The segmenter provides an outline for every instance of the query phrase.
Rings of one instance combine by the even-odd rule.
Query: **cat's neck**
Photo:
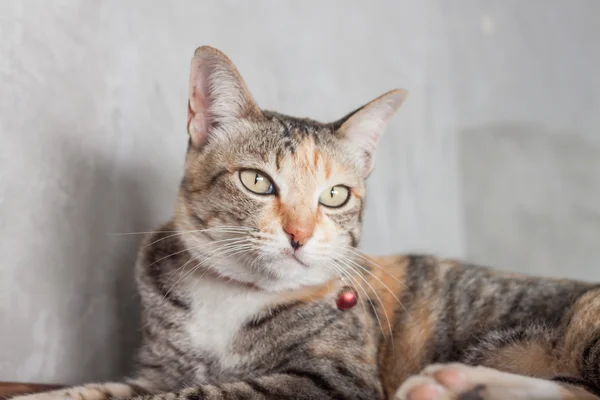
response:
[[[269,301],[274,307],[283,302],[300,301],[313,301],[339,290],[344,284],[337,278],[333,278],[319,285],[309,285],[297,288],[286,290],[270,290],[262,288],[255,284],[250,282],[246,282],[218,274],[209,268],[198,272],[194,279],[202,281],[202,286],[210,286],[219,287],[223,293],[241,295],[243,297],[255,295],[262,298],[269,299]]]
[[[263,291],[264,289],[255,284],[251,282],[247,282],[219,274],[213,271],[209,267],[201,271],[201,276],[196,279],[204,279],[206,280],[211,279],[219,282],[228,286],[232,288],[242,289],[248,291]]]

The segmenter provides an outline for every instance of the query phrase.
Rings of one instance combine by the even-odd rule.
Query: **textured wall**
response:
[[[261,106],[301,116],[332,120],[392,87],[406,87],[412,94],[383,139],[376,172],[371,178],[363,249],[378,253],[419,250],[500,263],[502,267],[584,277],[600,254],[593,244],[600,236],[598,178],[598,135],[598,50],[598,1],[586,1],[325,1],[177,1],[28,1],[0,2],[0,324],[0,380],[26,380],[69,383],[118,377],[127,371],[137,338],[136,301],[131,289],[131,269],[140,237],[116,233],[146,231],[170,216],[186,144],[185,124],[189,60],[196,46],[208,43],[230,54]],[[577,261],[566,268],[542,269],[556,260]],[[560,219],[554,219],[553,210],[561,210]],[[517,178],[501,178],[510,172]]]
[[[600,73],[600,1],[479,1],[459,2],[462,6],[444,9],[447,20],[451,50],[452,95],[456,108],[460,193],[464,203],[465,251],[470,260],[522,272],[600,281]],[[466,23],[478,19],[480,24]]]

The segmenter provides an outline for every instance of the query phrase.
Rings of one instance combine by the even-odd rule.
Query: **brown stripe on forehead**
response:
[[[328,158],[330,157],[324,157],[324,170],[326,179],[330,179],[332,174],[332,167],[331,160]]]
[[[277,170],[280,170],[281,168],[281,162],[283,161],[284,155],[284,150],[280,148],[277,151],[275,162],[276,162],[276,166]]]
[[[313,158],[314,156],[313,162],[315,170],[318,170],[321,166],[326,180],[328,180],[331,178],[333,170],[333,161],[328,154],[321,152],[318,145],[316,138],[318,136],[313,136],[314,146],[313,153],[314,151]]]
[[[279,122],[282,127],[282,135],[284,148],[292,154],[296,152],[296,147],[292,133],[292,131],[286,122],[279,116],[273,115],[273,119]],[[269,111],[268,114],[272,114]]]
[[[315,146],[314,141],[309,138],[306,138],[300,142],[300,146],[297,150],[297,157],[298,167],[305,170],[310,170],[316,168],[315,157]]]
[[[316,170],[318,168],[318,164],[320,156],[319,152],[316,147],[313,147],[313,165]]]

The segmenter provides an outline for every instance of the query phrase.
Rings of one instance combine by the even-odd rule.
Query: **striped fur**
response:
[[[419,255],[370,258],[358,252],[365,197],[365,179],[372,170],[374,147],[388,119],[403,101],[404,92],[392,91],[336,122],[326,124],[259,109],[229,59],[214,49],[200,48],[193,60],[188,124],[190,144],[174,218],[147,237],[139,253],[136,276],[143,307],[143,338],[135,376],[124,384],[113,383],[79,387],[24,397],[20,400],[137,398],[151,400],[300,399],[386,399],[425,395],[433,386],[443,398],[497,399],[508,393],[517,400],[537,393],[557,400],[592,395],[600,390],[600,285],[503,273],[454,261]],[[241,170],[258,171],[273,183],[272,192],[263,195],[249,191],[238,177]],[[348,187],[352,196],[338,209],[318,204],[319,195],[338,184]],[[353,286],[359,295],[359,303],[347,312],[336,308],[336,297],[345,286]],[[453,389],[449,386],[459,375],[462,380]]]

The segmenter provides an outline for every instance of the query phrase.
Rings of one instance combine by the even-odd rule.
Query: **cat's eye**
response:
[[[273,184],[269,178],[266,175],[254,170],[242,170],[239,174],[242,184],[249,190],[254,193],[264,195],[271,194],[275,194],[275,189]]]
[[[341,207],[346,204],[350,197],[350,190],[346,186],[338,185],[330,188],[321,193],[319,199],[319,203],[327,207],[333,208],[337,208]]]

